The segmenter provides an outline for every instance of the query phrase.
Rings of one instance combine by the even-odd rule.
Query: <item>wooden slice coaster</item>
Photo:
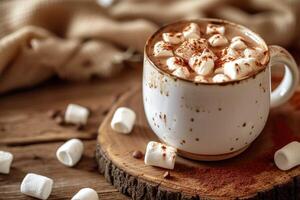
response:
[[[139,150],[145,153],[145,149],[148,142],[152,140],[159,141],[148,125],[144,113],[142,101],[141,88],[138,88],[133,91],[129,92],[120,99],[112,109],[103,122],[99,130],[98,142],[96,156],[100,173],[104,175],[109,183],[113,185],[121,192],[135,199],[300,199],[300,167],[287,171],[281,171],[274,165],[273,158],[274,152],[286,144],[294,140],[300,140],[300,102],[300,92],[297,92],[290,102],[279,108],[271,111],[269,119],[265,128],[262,133],[248,149],[236,157],[224,161],[204,162],[190,160],[177,156],[175,169],[170,171],[168,177],[165,169],[144,165],[143,158],[137,159],[132,156],[133,151]],[[115,109],[121,106],[125,106],[133,109],[137,115],[137,119],[135,127],[131,134],[127,135],[119,134],[113,131],[110,126],[110,122]]]

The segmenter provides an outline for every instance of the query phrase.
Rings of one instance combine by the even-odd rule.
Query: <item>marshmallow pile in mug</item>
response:
[[[265,53],[263,49],[252,45],[243,36],[236,36],[229,40],[226,36],[225,26],[214,24],[208,24],[202,34],[199,26],[195,23],[190,23],[180,32],[175,33],[171,32],[162,33],[162,40],[155,43],[153,49],[153,55],[164,60],[165,60],[166,70],[176,76],[182,78],[191,80],[197,82],[224,82],[232,80],[239,80],[252,74],[263,67],[261,63]]]

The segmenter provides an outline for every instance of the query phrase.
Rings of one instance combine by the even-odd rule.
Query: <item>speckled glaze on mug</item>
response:
[[[143,77],[143,100],[146,117],[151,128],[161,141],[173,147],[177,148],[179,154],[185,157],[200,160],[219,160],[229,158],[239,154],[244,150],[256,139],[263,129],[267,120],[270,107],[281,105],[291,97],[298,83],[298,71],[296,63],[290,54],[283,48],[276,46],[267,46],[264,41],[256,34],[244,27],[226,21],[214,19],[193,20],[193,22],[198,22],[202,20],[221,23],[228,23],[242,29],[247,32],[264,46],[267,51],[268,58],[265,68],[253,75],[240,80],[223,83],[197,83],[176,77],[163,71],[159,68],[150,60],[148,55],[151,42],[155,34],[158,34],[159,30],[148,40],[145,47]],[[279,63],[285,64],[285,75],[280,85],[272,92],[270,87],[271,83],[271,66]]]

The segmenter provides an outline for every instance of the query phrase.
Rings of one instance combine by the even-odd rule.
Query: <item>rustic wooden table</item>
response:
[[[68,83],[57,80],[51,81],[41,86],[29,90],[17,92],[1,96],[0,101],[0,150],[8,151],[14,154],[14,158],[10,174],[8,175],[0,175],[0,199],[10,200],[23,199],[33,199],[20,193],[20,185],[23,178],[27,173],[31,172],[51,177],[54,181],[54,187],[49,199],[69,199],[80,189],[84,187],[89,187],[93,188],[98,192],[100,199],[129,199],[117,191],[114,187],[107,183],[103,176],[98,173],[94,155],[95,153],[97,130],[102,120],[118,97],[123,93],[129,90],[136,84],[141,84],[141,70],[130,69],[127,73],[121,74],[112,79],[104,80],[98,80],[82,83]],[[54,109],[64,109],[70,103],[77,103],[91,108],[92,114],[89,119],[88,125],[82,130],[78,131],[75,127],[69,126],[59,126],[49,115],[49,110]],[[55,154],[57,148],[66,140],[74,137],[83,139],[85,147],[84,155],[82,159],[76,167],[72,168],[65,167],[57,161]]]
[[[98,192],[100,199],[112,199],[116,200],[128,198],[117,191],[114,187],[107,183],[103,176],[98,173],[95,158],[95,153],[97,130],[103,119],[119,96],[141,83],[141,65],[136,68],[128,68],[127,73],[123,73],[111,79],[93,80],[88,82],[72,83],[64,82],[57,80],[53,80],[34,88],[0,96],[0,150],[8,151],[14,154],[14,159],[9,176],[0,174],[0,200],[33,199],[20,193],[20,185],[23,178],[27,173],[31,172],[51,177],[55,182],[53,190],[49,199],[69,199],[80,189],[84,187],[89,187],[93,188]],[[77,103],[91,108],[92,114],[89,119],[88,125],[82,130],[78,131],[75,127],[69,126],[60,126],[54,120],[49,117],[49,111],[53,109],[59,109],[64,110],[69,103]],[[85,150],[83,158],[75,168],[69,168],[64,166],[58,162],[55,156],[56,149],[66,140],[74,137],[84,139]],[[299,52],[292,51],[299,64],[300,59]]]

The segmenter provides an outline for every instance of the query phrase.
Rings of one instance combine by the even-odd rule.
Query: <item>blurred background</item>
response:
[[[22,0],[1,0],[0,6],[0,93],[6,93],[13,90],[31,87],[37,85],[54,76],[66,80],[88,80],[94,77],[110,77],[123,70],[125,62],[141,62],[144,44],[148,37],[162,25],[180,19],[191,19],[205,17],[221,18],[245,25],[262,36],[268,44],[276,44],[289,48],[297,59],[297,52],[300,46],[300,15],[300,0],[294,0],[155,0],[32,0],[28,1]]]
[[[50,199],[70,199],[80,188],[91,187],[98,192],[100,199],[128,200],[98,173],[95,155],[99,125],[105,120],[125,95],[135,94],[131,108],[136,111],[140,124],[143,114],[140,87],[144,44],[148,37],[161,26],[167,23],[182,19],[192,19],[206,17],[226,19],[246,26],[261,35],[268,44],[276,44],[286,47],[300,64],[300,0],[96,0],[0,0],[0,149],[15,154],[10,175],[0,175],[0,199],[29,199],[20,193],[20,184],[26,173],[32,172],[53,178],[56,182]],[[281,144],[286,144],[291,134],[299,132],[299,115],[300,103],[300,92],[299,88],[289,103],[274,112],[267,127],[279,135]],[[56,150],[62,143],[71,138],[77,138],[83,140],[85,147],[84,155],[76,168],[66,168],[57,161],[55,154]],[[73,126],[64,123],[63,115],[66,108],[71,102],[89,108],[91,113],[85,126]],[[148,129],[138,124],[138,131],[142,132]],[[274,82],[279,84],[280,77]],[[270,154],[270,163],[274,157]],[[57,117],[52,113],[60,113]]]

